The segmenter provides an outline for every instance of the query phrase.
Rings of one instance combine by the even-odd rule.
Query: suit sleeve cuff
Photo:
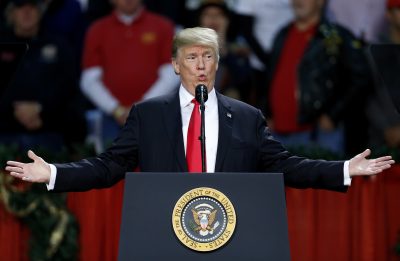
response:
[[[344,164],[343,172],[344,174],[344,185],[346,186],[350,186],[351,184],[351,180],[352,180],[349,173],[349,161],[345,161]]]
[[[54,164],[49,164],[51,170],[49,183],[47,184],[46,185],[48,191],[50,191],[54,189],[55,183],[57,173],[57,169]]]

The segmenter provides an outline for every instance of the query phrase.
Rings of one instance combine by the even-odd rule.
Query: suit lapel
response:
[[[166,97],[165,103],[165,107],[163,111],[163,115],[164,125],[174,153],[176,155],[179,166],[181,171],[187,172],[187,164],[185,158],[182,129],[182,124],[181,111],[179,98],[178,91],[172,95]]]
[[[234,116],[231,110],[231,106],[226,98],[218,93],[217,92],[218,103],[219,125],[218,145],[217,152],[215,170],[215,172],[221,172],[224,160],[231,141],[232,133],[232,120]]]

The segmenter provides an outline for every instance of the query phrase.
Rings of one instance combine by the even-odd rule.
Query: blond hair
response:
[[[176,34],[173,40],[172,53],[172,59],[176,59],[177,56],[180,49],[185,46],[196,45],[204,46],[212,48],[214,52],[217,57],[217,60],[219,60],[219,50],[218,35],[213,29],[200,27],[196,27],[192,28],[187,28],[182,30]]]

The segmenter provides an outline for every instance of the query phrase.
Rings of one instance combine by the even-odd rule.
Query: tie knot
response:
[[[196,106],[199,106],[200,104],[194,97],[191,102],[192,103]]]

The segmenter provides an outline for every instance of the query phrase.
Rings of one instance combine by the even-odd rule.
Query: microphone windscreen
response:
[[[206,86],[202,84],[200,84],[196,86],[195,93],[195,97],[196,101],[200,103],[205,102],[207,101],[208,97],[208,91]]]

